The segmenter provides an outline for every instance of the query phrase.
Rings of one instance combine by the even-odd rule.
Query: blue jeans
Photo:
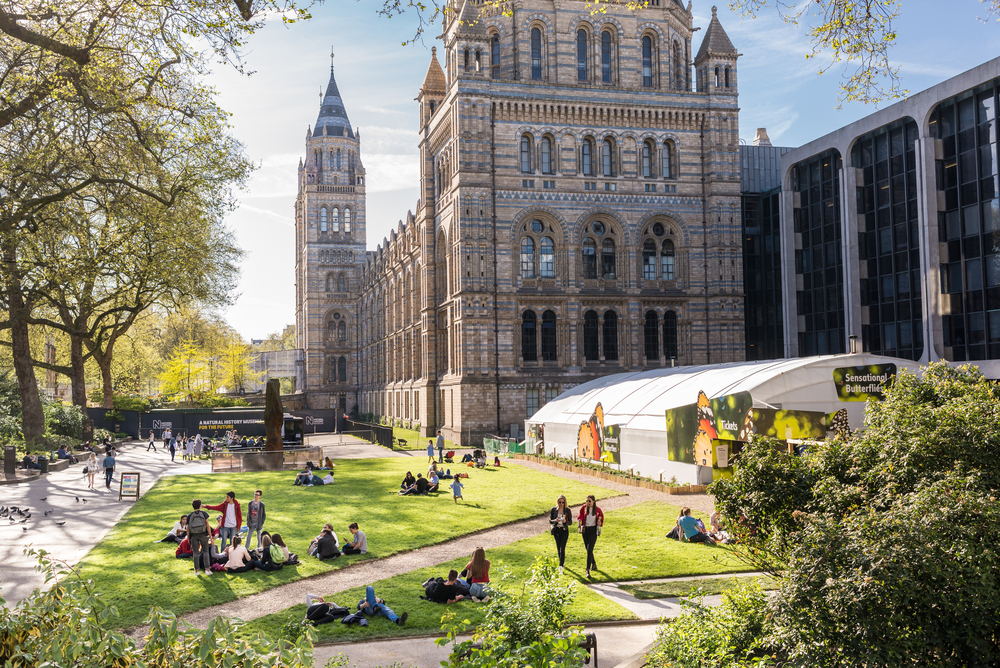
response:
[[[256,543],[258,547],[260,547],[261,539],[261,533],[262,529],[259,527],[249,526],[246,541],[246,546],[249,551],[250,547],[250,541],[251,537],[256,536]]]
[[[470,589],[470,597],[483,598],[486,594],[486,589],[489,583],[474,583],[469,585]]]
[[[373,587],[367,585],[366,592],[366,600],[369,606],[366,614],[377,615],[383,616],[393,623],[397,622],[398,617],[392,610],[382,603],[377,603]]]
[[[229,544],[238,531],[236,527],[220,527],[220,547],[223,548]]]

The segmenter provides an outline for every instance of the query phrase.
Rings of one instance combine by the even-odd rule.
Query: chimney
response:
[[[768,136],[766,128],[757,128],[754,140],[753,141],[753,146],[772,146],[771,142]]]

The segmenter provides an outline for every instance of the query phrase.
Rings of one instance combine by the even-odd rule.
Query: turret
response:
[[[694,62],[697,75],[697,91],[713,94],[725,93],[737,95],[736,61],[739,55],[717,17],[717,8],[712,6],[712,17]]]

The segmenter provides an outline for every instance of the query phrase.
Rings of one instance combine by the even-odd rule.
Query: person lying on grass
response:
[[[366,594],[365,598],[360,600],[357,606],[358,611],[362,613],[366,616],[383,616],[400,626],[404,625],[409,613],[405,612],[399,616],[391,609],[386,606],[384,600],[375,596],[373,587],[369,585],[366,589]]]
[[[469,596],[469,589],[463,582],[459,580],[459,573],[453,569],[449,571],[447,580],[443,580],[439,577],[430,579],[424,583],[425,594],[424,598],[428,601],[445,604],[452,604],[463,600]]]

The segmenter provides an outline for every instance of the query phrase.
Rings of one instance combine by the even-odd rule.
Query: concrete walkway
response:
[[[314,666],[324,666],[329,658],[339,654],[346,654],[350,660],[349,665],[358,668],[387,668],[397,661],[405,668],[440,668],[441,662],[447,660],[452,645],[441,647],[435,644],[435,638],[405,638],[352,644],[328,645],[317,647],[314,653]],[[585,627],[585,632],[593,632],[597,635],[598,666],[602,668],[612,668],[628,660],[654,640],[657,626],[653,624]]]
[[[111,492],[105,488],[103,473],[99,470],[95,478],[95,490],[89,490],[87,477],[81,474],[85,461],[61,471],[50,473],[28,482],[0,487],[0,505],[30,508],[31,518],[24,524],[10,524],[5,518],[0,520],[0,594],[10,608],[44,583],[43,575],[34,570],[36,562],[25,558],[22,550],[29,545],[36,549],[45,549],[55,558],[75,564],[102,539],[132,505],[132,501],[118,501],[118,481],[122,472],[140,472],[140,494],[145,494],[161,475],[203,472],[209,467],[204,462],[170,461],[169,453],[146,451],[147,445],[125,444],[120,450]],[[43,513],[52,510],[47,517]]]

